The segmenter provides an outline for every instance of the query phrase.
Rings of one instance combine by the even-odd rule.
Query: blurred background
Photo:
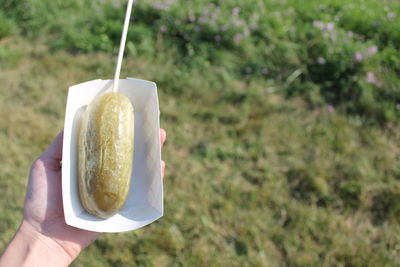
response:
[[[165,217],[139,231],[117,234],[104,234],[75,261],[73,266],[400,266],[400,87],[400,2],[385,0],[306,0],[220,0],[150,0],[135,2],[121,77],[135,77],[154,81],[158,84],[162,126],[169,133],[162,157],[167,163],[165,186]],[[62,128],[68,86],[98,78],[111,79],[113,75],[125,11],[126,0],[0,0],[0,207],[0,252],[12,237],[22,217],[23,197],[31,163]]]

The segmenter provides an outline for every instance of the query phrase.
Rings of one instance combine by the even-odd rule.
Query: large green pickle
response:
[[[80,199],[85,210],[91,214],[101,218],[109,218],[120,210],[124,204],[127,198],[130,186],[133,159],[134,133],[134,116],[133,107],[129,99],[125,96],[119,93],[108,93],[97,96],[88,106],[82,120],[79,135],[78,162],[78,183]]]

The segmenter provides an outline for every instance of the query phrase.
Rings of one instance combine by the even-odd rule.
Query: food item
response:
[[[129,99],[122,94],[113,92],[97,96],[87,108],[83,117],[79,134],[78,162],[78,183],[80,199],[85,210],[91,214],[101,218],[109,218],[121,209],[127,198],[130,186],[133,158],[134,132],[134,118],[133,107]]]

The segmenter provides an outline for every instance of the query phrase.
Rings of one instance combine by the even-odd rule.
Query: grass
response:
[[[156,81],[159,88],[161,123],[168,133],[168,140],[163,151],[163,157],[167,163],[165,186],[165,217],[139,231],[117,234],[104,234],[78,257],[72,266],[398,266],[400,262],[400,204],[400,139],[398,123],[389,116],[382,120],[363,109],[352,113],[351,108],[358,105],[358,101],[334,104],[319,91],[327,80],[307,80],[304,75],[306,61],[300,60],[296,68],[286,68],[287,64],[277,60],[285,51],[293,60],[299,57],[284,33],[273,31],[276,45],[280,45],[276,57],[276,73],[288,71],[285,77],[249,74],[237,57],[242,49],[225,44],[215,48],[219,63],[207,60],[209,49],[215,45],[200,41],[192,56],[169,42],[177,39],[160,35],[158,23],[146,25],[147,21],[136,30],[157,36],[144,53],[145,44],[132,47],[124,63],[122,77],[131,76]],[[1,196],[0,230],[3,234],[0,243],[1,251],[15,232],[22,215],[23,195],[31,162],[43,150],[62,127],[68,86],[96,78],[111,78],[116,60],[107,49],[76,50],[63,46],[53,47],[53,34],[43,31],[43,40],[27,35],[18,22],[7,21],[7,36],[0,39],[0,106],[0,146],[0,188]],[[268,8],[280,10],[290,4],[311,26],[314,20],[327,22],[340,6],[340,1],[323,1],[329,8],[317,13],[314,5],[302,8],[295,4],[271,1]],[[386,52],[380,50],[377,56],[356,69],[361,90],[379,90],[364,81],[365,68],[387,67],[391,73],[396,71],[395,65],[380,65]],[[385,41],[385,35],[346,23],[357,35],[368,31],[371,44]],[[348,47],[337,44],[335,52],[324,59],[335,65]],[[377,8],[367,18],[383,17],[374,1],[366,1],[368,8]],[[292,18],[282,17],[267,22],[277,27]],[[144,5],[141,9],[144,15],[159,14],[152,7]],[[302,93],[289,91],[318,86],[319,90]],[[364,46],[368,49],[370,44],[356,40],[353,47]],[[254,60],[258,47],[246,54]],[[390,106],[387,101],[383,100],[375,105]],[[396,46],[387,41],[385,49]],[[346,15],[346,21],[358,18]],[[310,59],[320,55],[305,54]],[[233,8],[237,2],[227,1]],[[141,41],[146,42],[153,39],[145,37]],[[244,46],[253,47],[250,40]],[[395,83],[396,79],[384,82]],[[27,17],[24,23],[31,23]]]
[[[151,60],[167,55],[177,65],[202,72],[206,72],[210,65],[219,67],[225,74],[225,78],[262,79],[274,83],[274,89],[290,96],[302,95],[313,108],[329,103],[350,114],[362,115],[373,123],[398,122],[400,95],[398,90],[400,58],[397,52],[400,35],[398,28],[400,7],[398,2],[391,1],[359,0],[346,3],[340,0],[312,0],[305,3],[297,1],[257,0],[246,1],[228,0],[223,2],[207,1],[182,1],[178,0],[154,1],[135,3],[133,25],[129,31],[127,47],[128,53],[133,56],[141,55]],[[125,10],[124,1],[96,0],[46,1],[28,0],[22,1],[5,0],[5,12],[11,16],[0,15],[1,24],[0,35],[22,34],[31,40],[44,42],[53,50],[67,50],[74,53],[97,52],[115,52],[118,46],[121,22]]]

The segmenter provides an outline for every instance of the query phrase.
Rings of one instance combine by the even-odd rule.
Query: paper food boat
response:
[[[163,187],[161,173],[161,149],[159,135],[159,108],[156,83],[138,79],[128,78],[119,80],[118,92],[128,97],[134,106],[135,129],[134,148],[134,158],[130,191],[126,202],[122,209],[115,215],[107,219],[98,218],[87,213],[82,207],[79,196],[77,180],[77,157],[78,133],[81,117],[87,105],[98,95],[112,90],[112,80],[94,80],[69,87],[65,118],[62,166],[62,189],[65,220],[68,225],[87,230],[101,232],[120,232],[138,229],[160,218],[163,214]]]

